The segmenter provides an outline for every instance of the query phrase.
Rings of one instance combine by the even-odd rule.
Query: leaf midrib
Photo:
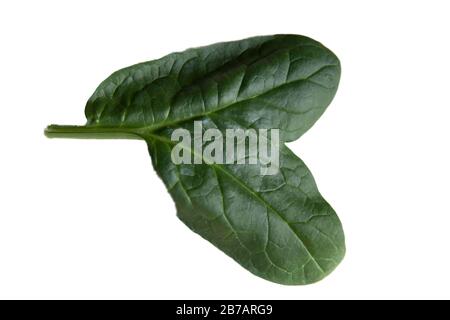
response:
[[[226,109],[233,107],[237,105],[263,96],[290,84],[306,81],[309,81],[310,78],[319,73],[323,70],[330,67],[337,67],[339,64],[327,64],[322,66],[307,76],[303,78],[285,82],[268,90],[254,95],[238,101],[235,101],[219,108],[207,112],[203,112],[193,116],[180,119],[172,121],[165,122],[163,121],[155,125],[150,125],[138,127],[131,127],[123,126],[115,127],[119,130],[123,129],[136,130],[142,131],[145,133],[149,134],[166,127],[170,127],[188,121],[194,120],[203,117],[213,115]],[[101,126],[95,126],[89,125],[89,127],[96,128],[104,128]],[[327,88],[328,90],[332,90],[334,88]],[[314,82],[315,85],[321,85]],[[137,135],[142,132],[136,132]]]

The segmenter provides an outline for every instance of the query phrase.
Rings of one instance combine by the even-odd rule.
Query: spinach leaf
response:
[[[320,280],[337,266],[345,254],[344,236],[340,222],[331,206],[321,197],[311,174],[303,162],[284,145],[280,149],[279,171],[273,175],[260,175],[260,164],[176,164],[171,161],[171,150],[175,142],[170,139],[174,129],[181,128],[193,133],[194,121],[201,121],[203,128],[214,128],[224,133],[227,128],[254,129],[278,128],[282,142],[295,141],[314,124],[334,97],[340,77],[340,62],[333,53],[316,41],[299,35],[273,35],[215,44],[168,55],[160,59],[139,64],[117,71],[103,81],[88,101],[85,110],[87,121],[86,126],[69,126],[49,125],[45,132],[48,137],[88,138],[117,138],[142,139],[147,142],[154,167],[164,182],[176,204],[178,217],[191,229],[212,243],[254,274],[271,281],[284,284],[307,284]]]

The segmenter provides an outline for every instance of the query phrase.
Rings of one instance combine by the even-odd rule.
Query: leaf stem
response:
[[[64,125],[56,125],[52,124],[45,129],[44,134],[49,138],[64,138],[87,139],[133,139],[142,140],[143,138],[138,132],[138,128],[128,128],[106,127],[86,126]]]

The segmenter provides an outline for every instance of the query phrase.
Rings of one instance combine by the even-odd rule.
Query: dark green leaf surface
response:
[[[170,140],[171,130],[182,127],[192,131],[194,120],[201,121],[204,128],[217,128],[222,132],[227,128],[279,128],[282,141],[293,141],[309,129],[321,115],[333,98],[339,81],[340,69],[339,61],[333,53],[314,40],[296,35],[274,35],[216,44],[171,54],[158,60],[143,63],[120,70],[102,82],[88,102],[85,111],[88,121],[86,126],[49,126],[46,131],[48,137],[138,138],[146,140],[155,169],[166,185],[175,202],[179,218],[190,228],[212,243],[254,274],[271,281],[286,284],[307,284],[320,280],[334,269],[343,258],[345,251],[344,236],[340,222],[330,205],[321,197],[311,174],[303,162],[283,145],[280,152],[280,169],[276,175],[261,175],[259,165],[230,165],[216,164],[176,165],[169,159],[174,142]],[[207,259],[201,262],[201,267],[206,267]]]

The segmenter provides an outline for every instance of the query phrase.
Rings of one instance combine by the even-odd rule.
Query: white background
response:
[[[448,1],[130,1],[110,1],[1,1],[0,9],[0,298],[191,298],[307,299],[350,298],[450,298],[450,204],[449,200],[450,76],[450,9]],[[308,286],[282,286],[257,278],[187,228],[176,218],[174,204],[152,168],[145,143],[140,141],[52,140],[44,138],[43,129],[48,124],[84,124],[84,103],[102,79],[117,69],[190,47],[260,35],[276,33],[295,33],[310,36],[333,50],[341,60],[343,72],[338,93],[326,113],[310,131],[290,146],[309,166],[323,195],[337,211],[346,231],[347,255],[341,265],[324,281]]]

